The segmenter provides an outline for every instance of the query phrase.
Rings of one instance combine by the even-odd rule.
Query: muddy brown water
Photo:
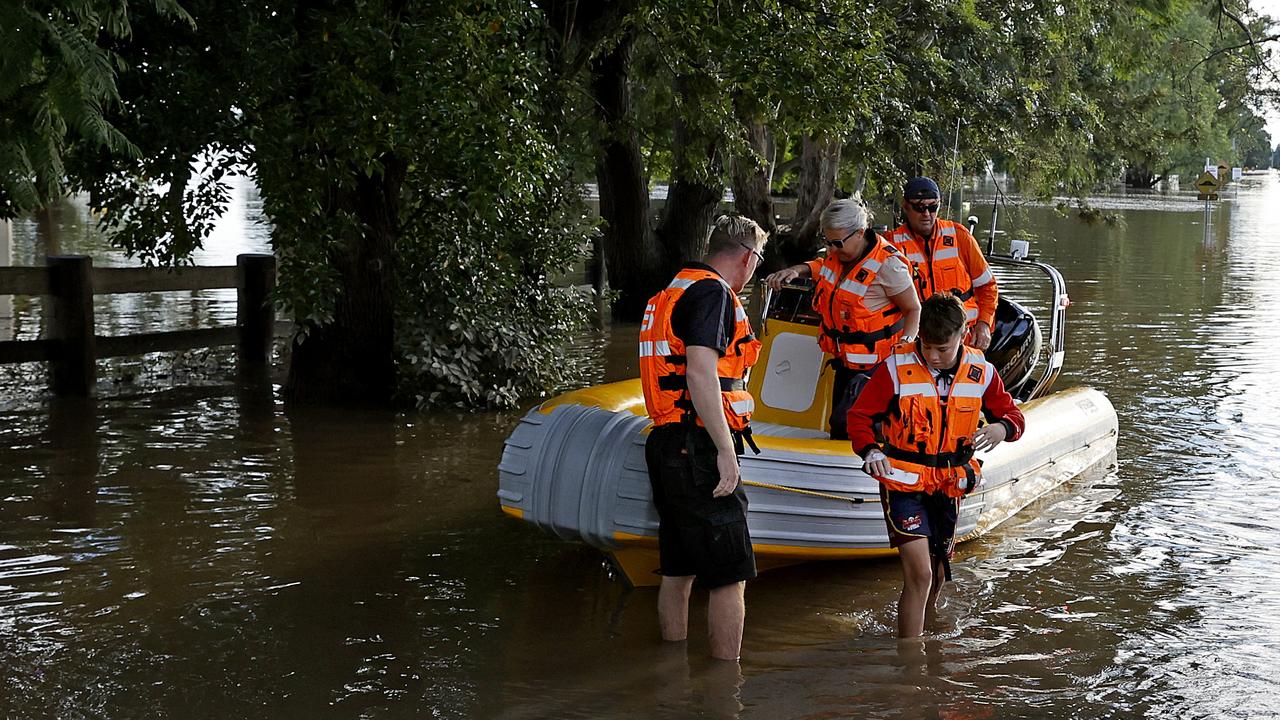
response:
[[[652,590],[627,591],[595,550],[554,539],[497,511],[495,465],[519,413],[442,412],[420,415],[309,411],[287,412],[269,392],[214,380],[111,385],[96,402],[9,401],[0,411],[0,718],[353,718],[484,717],[1011,718],[1275,717],[1280,714],[1280,580],[1280,416],[1275,398],[1280,366],[1280,261],[1273,219],[1280,197],[1280,177],[1248,176],[1220,202],[1207,229],[1193,195],[1115,194],[1093,199],[1125,220],[1122,228],[1090,227],[1037,206],[1000,217],[1037,235],[1033,248],[1067,276],[1073,302],[1064,385],[1089,384],[1105,390],[1121,417],[1118,465],[1063,487],[984,538],[961,547],[942,615],[949,627],[915,650],[900,649],[891,629],[899,579],[895,561],[815,564],[766,573],[748,586],[748,617],[742,666],[709,662],[699,599],[688,648],[658,641]],[[583,338],[570,353],[600,380],[634,374],[634,328],[617,326]],[[178,311],[139,303],[139,326]]]

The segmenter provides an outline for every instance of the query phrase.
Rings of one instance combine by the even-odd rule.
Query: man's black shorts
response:
[[[754,578],[757,573],[746,520],[747,498],[741,485],[729,496],[714,499],[712,492],[719,481],[715,447],[705,428],[676,423],[653,428],[646,443],[646,457],[654,500],[660,517],[659,540],[661,576],[696,576],[698,585],[713,588]]]

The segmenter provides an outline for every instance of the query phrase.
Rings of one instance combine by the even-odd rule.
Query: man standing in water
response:
[[[950,564],[960,500],[979,485],[981,469],[973,452],[991,449],[1004,440],[1015,441],[1023,432],[1024,419],[995,369],[976,348],[962,345],[966,332],[966,307],[960,299],[949,293],[937,293],[922,304],[919,340],[900,344],[876,370],[848,414],[848,431],[854,451],[864,459],[864,470],[878,480],[891,546],[898,549],[905,583],[898,604],[898,633],[901,638],[917,637],[935,620],[937,599],[943,583],[951,578]],[[883,443],[878,442],[875,423],[879,421]],[[979,428],[980,415],[988,422]]]
[[[720,216],[712,229],[704,262],[686,264],[666,288],[649,300],[639,336],[641,378],[647,411],[654,424],[646,443],[646,457],[654,499],[659,515],[660,587],[658,603],[659,624],[664,641],[683,641],[687,638],[688,601],[695,580],[710,591],[707,613],[712,656],[735,661],[740,653],[745,614],[744,582],[757,574],[746,520],[747,500],[740,483],[738,460],[744,440],[751,445],[749,423],[754,404],[745,384],[746,374],[758,357],[760,347],[737,295],[758,267],[767,236],[757,224],[747,218]]]
[[[965,343],[979,350],[986,350],[990,343],[998,299],[998,289],[993,275],[975,239],[963,225],[939,218],[940,194],[937,184],[929,177],[915,177],[906,182],[903,189],[903,207],[906,223],[893,231],[890,242],[904,253],[910,262],[920,298],[928,298],[938,292],[953,292],[964,302],[969,333]]]

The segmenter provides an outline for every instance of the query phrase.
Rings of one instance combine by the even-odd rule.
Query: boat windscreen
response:
[[[812,310],[812,296],[814,288],[812,281],[806,280],[798,280],[784,286],[778,291],[771,293],[770,304],[767,310],[767,318],[782,321],[815,326],[820,325],[820,317]]]

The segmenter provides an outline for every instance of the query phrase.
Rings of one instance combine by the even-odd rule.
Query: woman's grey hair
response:
[[[868,227],[871,219],[871,215],[865,206],[859,201],[852,198],[835,200],[825,208],[820,217],[820,229],[824,231],[834,229],[852,232]]]

